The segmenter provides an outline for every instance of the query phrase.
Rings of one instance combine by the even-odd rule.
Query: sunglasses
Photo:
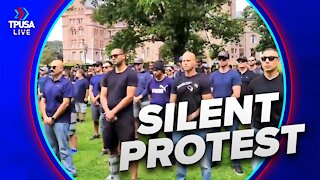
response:
[[[248,61],[246,60],[240,60],[242,59],[236,61],[239,63],[244,63]]]
[[[223,60],[221,61],[226,61],[228,58],[222,56],[218,56],[218,60],[220,61]]]
[[[94,67],[100,67],[102,65],[94,65]]]
[[[272,61],[278,58],[279,57],[271,56],[264,56],[266,57],[261,57],[261,61],[266,61],[268,59],[270,60],[268,61]]]
[[[50,66],[49,69],[56,69],[57,66]]]
[[[115,54],[110,56],[112,57],[110,58],[116,58],[120,55],[123,55],[121,54]]]
[[[102,67],[106,69],[112,67],[110,66],[104,66]]]

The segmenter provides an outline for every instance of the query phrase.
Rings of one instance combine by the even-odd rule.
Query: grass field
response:
[[[90,108],[88,108],[87,118],[85,123],[77,123],[78,147],[78,151],[73,157],[74,163],[77,169],[77,175],[78,175],[76,179],[81,180],[101,180],[106,178],[108,174],[108,170],[107,155],[100,156],[102,145],[102,138],[91,141],[89,139],[93,133],[93,124],[91,120],[91,115]],[[230,159],[230,153],[229,149],[228,144],[224,144],[222,162],[220,162],[218,166],[212,168],[212,175],[213,179],[222,179],[231,180],[244,179],[252,172],[250,160],[245,160],[241,161],[242,168],[244,172],[242,176],[237,175],[234,171]],[[146,160],[144,159],[139,162],[138,180],[170,180],[175,179],[175,166],[168,168],[164,168],[160,167],[153,169],[146,169]],[[197,163],[195,165],[188,167],[187,176],[187,180],[196,180],[201,179],[201,172],[200,167]],[[130,172],[120,172],[121,179],[130,179]]]

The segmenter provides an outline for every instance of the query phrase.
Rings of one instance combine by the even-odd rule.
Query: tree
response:
[[[62,60],[63,58],[62,45],[62,41],[47,41],[46,46],[54,52],[56,59],[58,59]]]
[[[47,41],[44,49],[42,55],[41,60],[41,64],[43,64],[47,65],[51,63],[54,59],[58,59],[63,60],[62,45],[62,41]]]
[[[41,64],[45,65],[49,65],[54,59],[56,59],[54,51],[46,46],[45,47],[42,53],[41,62],[40,60]]]
[[[258,46],[254,49],[256,49],[256,51],[260,52],[267,48],[272,48],[276,49],[276,47],[272,38],[269,31],[266,26],[262,20],[259,16],[251,6],[248,6],[244,9],[243,14],[243,15],[246,21],[250,21],[254,22],[250,25],[250,27],[252,30],[260,35],[260,40]]]
[[[226,12],[222,12],[222,5],[228,3],[228,0],[109,0],[101,2],[96,0],[91,3],[96,7],[94,12],[93,19],[101,24],[105,24],[111,27],[114,23],[121,22],[125,22],[128,26],[116,34],[113,38],[111,42],[105,49],[108,54],[113,47],[120,47],[128,51],[132,51],[146,41],[160,41],[165,43],[161,48],[161,53],[164,57],[177,59],[186,50],[192,51],[199,55],[203,53],[204,47],[212,45],[207,40],[200,37],[198,32],[205,31],[210,33],[213,38],[222,39],[224,44],[231,41],[235,42],[239,41],[239,36],[243,31],[243,25],[241,20],[231,18]]]

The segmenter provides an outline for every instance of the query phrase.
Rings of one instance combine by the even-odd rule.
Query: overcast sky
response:
[[[60,17],[55,25],[52,30],[50,35],[49,36],[48,41],[51,41],[58,40],[62,41],[62,22],[61,17]],[[245,7],[249,5],[246,1],[247,0],[236,0],[236,11],[242,11]]]

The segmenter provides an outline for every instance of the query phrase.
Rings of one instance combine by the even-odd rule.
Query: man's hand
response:
[[[44,123],[47,125],[52,125],[54,122],[55,121],[51,118],[53,117],[44,117]]]
[[[115,120],[115,113],[112,111],[107,112],[105,113],[105,117],[107,121],[111,122]]]
[[[142,98],[142,96],[140,95],[138,96],[134,96],[133,99],[134,103],[139,103]]]
[[[99,95],[95,97],[94,100],[94,105],[98,106],[99,104],[98,100],[99,96]]]
[[[196,111],[191,114],[187,116],[187,121],[191,121],[195,119],[195,118],[199,116],[200,110],[201,109],[197,109]]]
[[[188,122],[193,120],[195,117],[194,118],[194,113],[191,114],[187,116],[187,120]]]

